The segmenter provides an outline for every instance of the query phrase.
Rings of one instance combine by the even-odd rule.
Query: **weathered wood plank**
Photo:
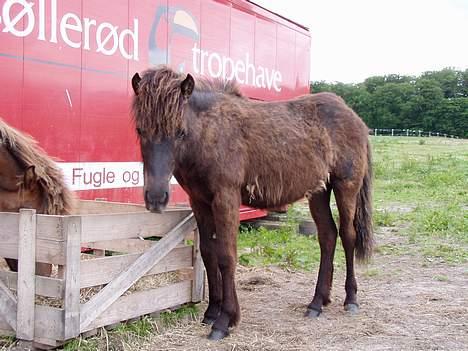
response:
[[[1,223],[2,225],[2,229],[0,232],[0,239],[3,247],[3,242],[9,242],[16,238],[17,243],[18,230],[19,226],[19,213],[10,213],[0,212]]]
[[[102,201],[84,200],[80,200],[74,213],[78,215],[91,214],[101,214],[118,213],[147,212],[147,211],[144,205],[125,203],[112,202]]]
[[[10,326],[10,327],[16,331],[16,321],[17,303],[16,299],[6,285],[0,280],[0,314],[3,318]]]
[[[114,240],[98,241],[86,243],[81,243],[82,248],[87,248],[95,250],[104,250],[117,252],[122,253],[142,253],[157,243],[157,241],[149,240],[140,239],[124,239]]]
[[[59,298],[63,297],[63,292],[64,290],[63,285],[63,280],[49,277],[35,276],[35,286],[36,294],[39,295],[49,297],[55,297]],[[0,278],[10,290],[17,290],[18,273],[9,271],[0,271]]]
[[[64,310],[47,306],[35,305],[35,322],[34,320],[35,330],[34,334],[36,341],[38,338],[42,338],[58,340],[63,340],[64,333],[63,322]],[[4,315],[0,315],[0,329],[7,332],[10,331],[14,334],[14,330],[9,323],[6,322]]]
[[[43,215],[38,215],[36,220],[37,224],[36,237],[45,240],[63,241],[63,237],[61,231],[61,216]],[[0,221],[2,224],[2,230],[0,234],[0,238],[2,242],[10,242],[17,243],[19,220],[20,216],[19,212],[11,213],[0,212]]]
[[[131,238],[155,236],[163,236],[187,215],[190,211],[179,210],[181,211],[171,211],[156,215],[148,212],[144,213],[129,213],[124,216],[121,214],[95,215],[86,215],[82,216],[82,243],[90,242]]]
[[[20,216],[19,224],[18,263],[17,302],[17,318],[16,337],[22,340],[31,341],[34,339],[35,283],[35,259],[36,223],[36,210],[32,209],[20,209]]]
[[[193,259],[193,276],[194,278],[192,282],[192,302],[199,302],[203,300],[204,280],[205,275],[203,263],[200,250],[199,235],[198,229],[196,229],[193,235],[194,241],[192,257]]]
[[[77,204],[73,214],[75,215],[94,214],[126,213],[141,212],[148,212],[144,205],[129,203],[111,202],[107,201],[85,200],[80,200]],[[190,210],[186,205],[184,206],[173,206],[169,207],[166,211]]]
[[[35,308],[35,340],[45,339],[60,340],[64,340],[64,310],[62,309],[51,307],[50,306],[36,305]]]
[[[131,286],[165,256],[184,238],[187,232],[195,229],[196,223],[192,213],[190,213],[162,239],[155,245],[142,255],[130,266],[83,306],[81,310],[81,330],[83,330],[115,301]]]
[[[36,236],[37,238],[47,240],[64,241],[63,233],[62,228],[62,217],[64,216],[38,214],[36,219],[37,223],[37,229]]]
[[[156,289],[142,291],[133,293],[129,295],[121,297],[116,301],[103,313],[90,324],[80,331],[83,332],[121,321],[170,308],[174,306],[190,302],[191,298],[191,281],[184,281]]]
[[[80,246],[82,229],[81,216],[68,216],[63,219],[64,221],[63,227],[65,232],[66,242],[66,254],[65,277],[64,308],[64,338],[66,339],[78,336],[80,332]]]
[[[36,243],[36,261],[45,263],[64,264],[64,241],[50,240],[37,238]],[[2,229],[0,232],[0,257],[18,259],[18,227],[19,221],[16,223],[17,225],[16,231],[13,233],[7,228],[15,222],[8,219],[7,223],[2,222]],[[3,219],[3,213],[0,220],[1,222]]]
[[[145,251],[156,243],[155,241],[138,239],[121,239],[119,240],[99,241],[87,243],[82,243],[81,246],[87,248],[112,251],[126,253],[141,253]]]
[[[0,335],[7,336],[11,335],[15,335],[15,331],[14,330],[10,325],[4,318],[1,313],[0,316]]]
[[[128,254],[126,255],[112,256],[81,261],[81,278],[80,287],[83,288],[109,283],[136,260],[142,254]],[[158,263],[144,275],[157,274],[176,270],[192,266],[192,247],[186,246],[179,248],[175,248],[169,253]]]

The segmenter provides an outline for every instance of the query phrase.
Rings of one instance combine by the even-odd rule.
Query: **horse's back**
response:
[[[369,129],[360,117],[345,102],[342,98],[332,93],[319,93],[310,95],[310,100],[316,107],[317,118],[327,131],[334,153],[334,165],[331,173],[340,179],[344,179],[361,178],[367,168],[368,138]]]
[[[319,122],[332,134],[337,131],[343,131],[351,129],[351,132],[362,133],[367,136],[368,129],[362,120],[346,103],[340,96],[330,92],[321,92],[316,94],[305,95],[301,98],[309,104],[313,106],[315,111],[315,115]]]

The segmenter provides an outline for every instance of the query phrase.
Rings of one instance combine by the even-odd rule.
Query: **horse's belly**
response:
[[[306,174],[296,177],[290,177],[281,182],[273,181],[273,178],[266,184],[259,181],[245,184],[241,192],[242,200],[242,204],[255,208],[270,208],[277,207],[292,203],[299,200],[304,197],[307,193],[321,191],[325,188],[327,180],[327,173],[325,173],[320,177],[312,178]]]

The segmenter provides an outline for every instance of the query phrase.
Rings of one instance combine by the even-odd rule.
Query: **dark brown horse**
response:
[[[338,232],[329,206],[331,190],[334,192],[340,216],[339,232],[345,251],[347,271],[345,309],[352,312],[358,311],[357,286],[354,271],[354,253],[358,259],[367,259],[372,251],[370,147],[368,141],[368,129],[361,119],[336,95],[328,93],[301,96],[293,100],[278,102],[259,102],[246,99],[233,82],[209,82],[199,79],[196,85],[192,76],[179,74],[166,67],[144,71],[142,78],[136,73],[131,81],[135,94],[133,105],[134,120],[141,145],[145,177],[144,196],[147,208],[154,212],[162,212],[168,203],[169,181],[172,174],[189,195],[201,237],[201,252],[207,272],[209,288],[209,304],[204,316],[204,323],[214,323],[209,338],[220,339],[228,334],[228,328],[239,323],[240,315],[234,280],[237,259],[236,240],[239,223],[239,206],[243,204],[258,208],[271,208],[294,202],[304,197],[308,198],[312,215],[317,225],[321,254],[320,266],[315,294],[307,309],[306,316],[317,317],[330,301],[335,246]]]
[[[66,187],[61,170],[51,158],[39,147],[34,139],[11,127],[0,118],[0,212],[17,212],[21,208],[29,208],[36,209],[37,213],[54,215],[63,214],[68,214],[72,207],[73,201],[72,193]],[[51,271],[51,264],[39,263],[35,266],[37,274],[49,276]],[[7,263],[11,270],[17,271],[18,265],[16,259],[6,259]]]

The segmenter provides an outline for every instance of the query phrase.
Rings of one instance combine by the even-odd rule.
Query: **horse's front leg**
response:
[[[216,230],[216,234],[213,240],[217,256],[218,266],[222,279],[222,288],[223,298],[221,311],[212,328],[209,339],[214,340],[221,339],[228,335],[229,327],[234,326],[240,321],[240,310],[236,293],[235,282],[235,274],[237,258],[237,236],[239,224],[239,218],[240,194],[235,191],[225,191],[215,195],[212,204],[212,208]]]
[[[200,236],[200,247],[201,253],[207,274],[209,294],[209,302],[208,307],[204,314],[203,323],[208,324],[213,324],[220,314],[222,301],[222,285],[221,274],[219,270],[215,244],[213,238],[216,232],[211,206],[202,202],[192,200],[192,207],[197,223],[198,229]]]

